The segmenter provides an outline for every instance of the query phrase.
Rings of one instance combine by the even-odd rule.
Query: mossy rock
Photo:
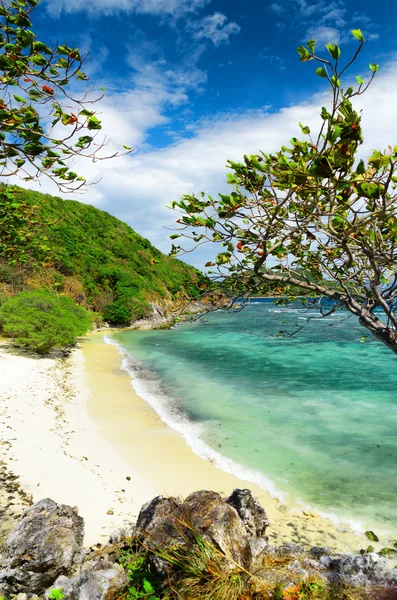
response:
[[[397,557],[397,549],[391,548],[382,548],[379,552],[378,554],[381,556],[386,557],[393,558]]]
[[[372,531],[367,531],[366,530],[365,535],[370,541],[374,542],[378,542],[379,540],[378,536]]]

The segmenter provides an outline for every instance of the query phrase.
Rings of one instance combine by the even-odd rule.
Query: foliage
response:
[[[88,312],[82,307],[77,305],[68,296],[58,296],[48,291],[34,291],[30,292],[23,292],[14,297],[7,300],[0,308],[0,329],[4,335],[14,339],[17,344],[32,350],[40,354],[45,354],[52,348],[74,343],[77,336],[85,334],[91,325],[91,318]]]
[[[73,170],[73,162],[77,156],[96,160],[110,158],[100,154],[105,142],[98,141],[97,136],[102,127],[93,106],[102,96],[93,97],[86,83],[88,78],[82,70],[86,57],[82,57],[78,49],[61,43],[51,47],[39,40],[32,29],[31,15],[39,0],[0,0],[0,93],[0,177],[19,175],[26,181],[32,181],[45,174],[55,181],[61,190],[75,191],[84,186],[86,180]],[[0,187],[0,253],[13,263],[45,259],[46,236],[35,237],[31,226],[35,224],[35,207],[26,207],[13,197],[14,189]],[[71,94],[69,90],[72,84],[77,96]],[[132,149],[125,146],[127,153]]]
[[[330,106],[323,106],[320,113],[322,125],[314,141],[309,126],[299,123],[304,139],[293,138],[276,153],[245,156],[242,163],[229,161],[228,181],[234,188],[230,194],[220,194],[218,198],[188,195],[171,205],[181,211],[180,232],[171,236],[192,238],[198,246],[209,241],[220,243],[223,248],[208,266],[216,268],[211,274],[215,283],[223,282],[234,296],[259,294],[271,283],[276,294],[293,301],[293,286],[302,289],[314,306],[322,296],[333,301],[332,311],[342,307],[359,317],[360,323],[391,350],[397,354],[397,316],[395,312],[397,301],[397,276],[395,272],[397,253],[397,146],[386,151],[376,151],[365,161],[357,155],[363,141],[360,114],[353,108],[352,99],[366,91],[378,69],[376,64],[369,64],[370,77],[367,81],[357,75],[357,85],[343,89],[341,79],[363,49],[365,41],[360,30],[352,30],[359,45],[354,55],[343,67],[340,63],[341,50],[337,45],[327,44],[328,59],[314,54],[315,40],[297,49],[302,62],[313,61],[320,65],[315,72],[329,83],[331,94]]]
[[[3,73],[0,85],[2,100],[0,104],[0,158],[2,169],[1,175],[6,177],[21,172],[25,175],[25,180],[31,180],[41,173],[47,173],[65,189],[76,189],[85,181],[69,168],[69,158],[78,155],[98,158],[101,144],[94,148],[94,140],[102,124],[93,111],[86,107],[99,99],[90,99],[89,90],[82,89],[81,97],[75,98],[68,91],[71,84],[79,88],[78,82],[86,82],[88,78],[82,70],[85,60],[78,49],[62,44],[51,47],[39,40],[32,29],[31,14],[39,0],[12,0],[8,2],[0,1],[0,69]],[[46,130],[46,122],[50,122],[50,128]],[[64,107],[66,101],[69,108]]]
[[[4,255],[0,250],[0,282],[8,282],[7,287],[12,294],[30,287],[41,288],[46,287],[69,295],[91,309],[102,314],[111,324],[126,325],[132,320],[146,316],[150,313],[149,301],[179,300],[186,303],[186,299],[198,294],[197,283],[201,276],[198,271],[182,262],[164,255],[124,223],[112,216],[91,206],[70,200],[66,200],[14,187],[14,194],[18,193],[18,201],[25,211],[33,210],[35,224],[30,227],[35,233],[30,239],[37,259],[36,263],[27,262],[25,268],[21,269],[18,264],[8,265]],[[42,242],[50,249],[44,251],[45,259],[40,255]],[[45,239],[41,238],[45,228]]]
[[[55,589],[51,589],[49,594],[48,596],[49,600],[62,600],[66,597],[65,596],[61,588],[53,588]]]
[[[153,583],[152,578],[146,567],[147,559],[146,553],[142,551],[137,553],[127,551],[123,551],[120,562],[126,571],[128,576],[129,582],[127,593],[122,597],[126,600],[138,600],[142,599],[151,600],[160,600],[155,589],[159,586],[155,583]]]
[[[30,204],[20,200],[22,190],[14,186],[7,186],[0,183],[0,253],[10,265],[23,264],[33,260],[38,260],[45,265],[50,249],[46,232],[46,228],[51,226],[51,222],[44,222],[37,219],[37,214],[40,208],[40,204]]]
[[[281,586],[276,586],[273,596],[273,600],[328,600],[330,597],[324,581],[319,579],[310,579],[298,582],[298,584],[291,586],[284,590]]]

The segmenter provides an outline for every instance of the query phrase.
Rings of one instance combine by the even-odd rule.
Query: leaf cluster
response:
[[[91,106],[101,98],[90,98],[89,90],[83,90],[79,98],[69,93],[71,83],[78,88],[89,79],[82,70],[86,57],[82,57],[79,50],[64,44],[57,44],[51,47],[38,39],[32,28],[31,14],[39,0],[12,0],[7,3],[1,0],[0,5],[0,176],[8,177],[20,172],[26,181],[31,181],[43,173],[54,179],[62,190],[75,190],[84,185],[85,180],[72,169],[70,159],[76,156],[85,156],[91,158],[103,158],[99,155],[104,142],[95,144],[94,139],[101,127],[101,123]],[[47,122],[52,123],[48,129]]]

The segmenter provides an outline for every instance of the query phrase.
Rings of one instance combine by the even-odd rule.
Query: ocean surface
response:
[[[306,322],[306,314],[299,309],[283,309],[268,301],[252,303],[239,313],[217,311],[194,323],[182,324],[171,330],[121,332],[108,337],[125,355],[123,367],[131,373],[136,391],[151,404],[165,422],[183,435],[188,443],[197,453],[225,469],[258,484],[280,499],[282,504],[305,506],[350,524],[358,530],[373,529],[381,533],[397,534],[397,357],[372,338],[361,339],[367,333],[354,318],[342,312],[320,320],[312,320],[297,334],[288,338],[277,337],[278,330],[293,330]]]

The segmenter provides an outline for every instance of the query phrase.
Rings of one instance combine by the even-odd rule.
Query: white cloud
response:
[[[239,161],[243,155],[263,151],[275,151],[283,144],[287,144],[291,137],[301,134],[297,122],[308,124],[314,132],[320,121],[318,114],[322,104],[328,102],[329,94],[325,93],[312,98],[310,104],[291,106],[273,114],[262,111],[255,111],[242,115],[235,114],[221,115],[214,119],[200,122],[190,139],[182,139],[164,149],[144,152],[105,162],[79,164],[79,170],[90,178],[103,177],[99,184],[88,189],[85,196],[77,199],[93,204],[125,221],[166,253],[169,249],[168,232],[163,226],[173,228],[176,215],[163,206],[174,199],[179,199],[183,194],[204,191],[213,195],[227,190],[225,165],[228,158]],[[368,157],[374,148],[383,149],[397,144],[397,113],[395,109],[395,98],[397,94],[397,59],[380,71],[370,89],[360,98],[355,101],[356,108],[363,109],[364,144],[359,152]],[[145,106],[141,105],[141,114],[132,115],[137,100],[132,96],[122,96],[107,99],[104,108],[104,130],[112,140],[109,150],[126,142],[126,137],[133,135],[139,119],[145,119]],[[208,246],[194,254],[186,256],[186,260],[200,266],[214,254],[214,249]],[[48,191],[50,187],[43,178],[43,190]]]
[[[167,15],[177,17],[187,13],[197,12],[212,0],[97,0],[93,1],[81,0],[46,0],[47,8],[48,12],[52,15],[58,17],[63,11],[67,13],[84,12],[97,16],[102,15],[111,15],[123,12],[132,13],[136,13],[165,16]]]
[[[315,39],[317,46],[324,46],[329,43],[338,44],[341,42],[340,32],[335,28],[321,25],[312,27],[307,31],[305,39]]]
[[[276,3],[274,3],[269,6],[270,10],[279,15],[281,15],[284,11],[283,7],[280,5]]]
[[[224,14],[217,12],[212,15],[207,16],[190,24],[190,28],[193,33],[193,37],[198,40],[205,39],[209,39],[217,46],[223,43],[228,43],[230,35],[238,34],[241,29],[239,25],[233,22],[227,22],[227,18]]]

